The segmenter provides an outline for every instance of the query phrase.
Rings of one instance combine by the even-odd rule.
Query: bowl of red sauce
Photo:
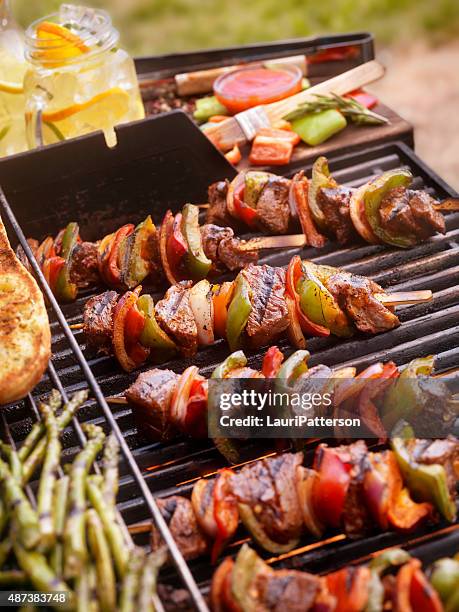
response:
[[[303,74],[297,66],[280,66],[274,69],[261,67],[252,67],[242,68],[222,75],[214,82],[214,93],[218,100],[227,108],[230,113],[236,113],[261,104],[266,104],[278,101],[297,93],[301,91]]]

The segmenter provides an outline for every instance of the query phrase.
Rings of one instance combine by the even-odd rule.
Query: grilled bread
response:
[[[30,391],[40,379],[47,366],[51,353],[51,339],[49,323],[43,296],[35,280],[19,261],[9,243],[5,228],[0,217],[0,405],[20,399]]]

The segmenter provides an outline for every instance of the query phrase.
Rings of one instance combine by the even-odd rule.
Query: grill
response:
[[[87,350],[81,332],[72,333],[67,324],[80,321],[82,308],[90,294],[82,295],[76,303],[59,307],[48,289],[40,272],[32,260],[36,274],[49,301],[53,340],[53,358],[46,376],[27,399],[2,410],[1,416],[6,435],[19,444],[31,427],[30,410],[37,419],[36,400],[55,386],[66,395],[89,386],[91,396],[63,437],[64,459],[70,461],[83,440],[80,422],[93,422],[115,431],[121,441],[124,460],[122,465],[118,509],[127,525],[153,517],[166,541],[175,565],[163,571],[162,581],[176,586],[178,572],[196,608],[207,610],[205,600],[212,571],[207,557],[185,564],[153,498],[176,494],[189,495],[196,478],[213,473],[224,465],[224,461],[210,442],[179,438],[167,443],[150,442],[136,427],[130,408],[123,406],[108,406],[103,397],[123,391],[138,375],[122,373],[113,358],[93,355]],[[361,273],[394,290],[432,289],[435,299],[427,304],[399,308],[402,327],[379,336],[341,341],[337,339],[311,339],[308,344],[313,364],[352,364],[362,368],[377,360],[393,360],[401,366],[416,356],[437,354],[436,369],[441,372],[459,364],[458,337],[459,289],[456,284],[459,267],[459,212],[447,215],[447,234],[405,251],[370,245],[341,248],[331,242],[323,250],[305,249],[301,257]],[[151,184],[146,177],[148,152],[143,154],[140,178],[133,183],[132,169],[139,159],[128,162],[116,152],[116,172],[110,164],[110,154],[96,147],[91,160],[92,173],[86,165],[77,170],[67,162],[72,150],[79,152],[81,161],[83,140],[67,143],[67,156],[58,161],[59,146],[39,153],[52,155],[58,164],[54,180],[48,174],[41,184],[34,154],[17,158],[0,166],[0,181],[4,181],[5,197],[0,197],[0,210],[14,242],[20,242],[30,257],[24,236],[42,237],[55,233],[63,223],[73,219],[81,221],[81,234],[89,239],[108,233],[127,220],[139,222],[151,206]],[[427,554],[446,542],[458,546],[459,526],[441,523],[433,527],[427,527],[410,537],[392,533],[379,534],[354,542],[337,532],[320,541],[304,538],[299,549],[268,561],[282,567],[324,572],[350,562],[365,559],[375,551],[400,543]],[[330,159],[330,168],[339,182],[356,187],[380,172],[401,166],[409,168],[415,177],[414,184],[441,199],[454,194],[453,190],[420,161],[410,149],[401,143],[391,143],[358,153],[346,154]],[[178,190],[153,206],[157,221],[168,206],[178,206],[188,199],[202,202],[207,182],[235,172],[218,156],[208,161],[208,180],[199,184],[195,181],[188,192],[182,179]],[[199,352],[193,361],[206,376],[229,352],[223,341],[218,343]],[[272,447],[247,442],[240,461],[249,461],[273,451]],[[284,266],[296,251],[288,250],[262,256],[261,263]],[[164,366],[181,373],[191,362],[180,358]],[[240,536],[228,549],[227,554],[235,553],[248,534],[241,529]],[[164,156],[180,172],[181,159],[179,150],[175,157]],[[262,352],[250,354],[249,365],[259,367]],[[311,442],[305,449],[306,461],[310,463],[315,444]],[[20,183],[21,172],[33,179],[25,186]],[[293,350],[283,341],[278,346],[288,354]],[[43,208],[31,207],[32,193]],[[88,210],[93,210],[90,229]],[[152,168],[159,160],[150,158]],[[9,162],[14,171],[8,175]],[[155,186],[155,192],[161,192],[161,186]]]

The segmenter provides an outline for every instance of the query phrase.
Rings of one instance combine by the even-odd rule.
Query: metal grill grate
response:
[[[112,357],[95,356],[87,349],[81,332],[72,333],[67,325],[81,320],[82,307],[90,294],[82,295],[76,303],[58,307],[34,261],[34,269],[49,301],[53,336],[53,361],[47,375],[27,401],[2,409],[2,418],[10,439],[21,442],[30,427],[30,407],[38,419],[34,400],[55,386],[66,393],[88,386],[94,399],[87,402],[79,412],[77,422],[63,434],[64,457],[70,461],[82,441],[79,423],[90,421],[114,430],[119,438],[125,460],[121,476],[118,508],[127,525],[153,516],[169,548],[175,565],[197,608],[207,609],[202,593],[206,593],[211,572],[208,559],[200,559],[187,565],[182,558],[152,496],[162,497],[172,493],[189,495],[193,484],[199,476],[212,474],[223,466],[223,460],[210,442],[190,440],[182,437],[166,443],[150,442],[136,429],[130,408],[121,406],[108,407],[103,397],[123,391],[138,375],[122,373]],[[349,363],[362,368],[377,360],[393,360],[400,366],[415,357],[432,353],[437,355],[436,370],[446,370],[459,364],[458,338],[459,289],[457,282],[459,267],[459,213],[447,215],[447,233],[404,252],[382,246],[359,245],[344,249],[330,242],[323,250],[306,249],[301,253],[302,257],[361,273],[392,289],[431,289],[435,295],[432,303],[398,309],[403,326],[388,333],[372,337],[357,336],[347,341],[330,338],[312,338],[308,344],[313,364],[323,363],[330,365]],[[362,153],[344,155],[331,160],[330,167],[338,181],[354,186],[364,183],[368,178],[385,170],[402,166],[409,167],[415,177],[415,187],[424,187],[439,199],[453,194],[452,190],[432,172],[404,145],[392,144],[370,149]],[[319,571],[342,564],[394,544],[412,541],[399,534],[385,533],[354,542],[336,532],[320,542],[304,539],[300,549],[272,561],[286,567],[305,567]],[[229,352],[223,341],[212,346],[199,352],[193,361],[206,376]],[[0,207],[30,259],[31,254],[6,198],[0,197]],[[284,266],[295,252],[289,250],[264,256],[260,262]],[[252,460],[271,450],[249,442],[243,450],[242,461]],[[426,529],[415,537],[428,540],[436,534],[456,531],[459,526],[440,525]],[[181,373],[190,364],[189,360],[173,360],[164,366]],[[247,536],[241,529],[240,538],[230,546],[228,553],[233,553]],[[251,353],[249,364],[259,367],[262,353]],[[164,580],[174,582],[175,578],[169,570],[163,576]],[[278,345],[287,353],[292,350],[284,340]],[[315,445],[311,443],[305,459],[310,460]],[[51,231],[49,227],[43,227],[43,236]],[[78,209],[73,212],[78,220]]]

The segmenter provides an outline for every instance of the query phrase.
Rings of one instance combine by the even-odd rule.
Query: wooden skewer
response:
[[[133,524],[133,525],[128,526],[128,530],[131,535],[133,535],[145,533],[151,533],[153,525],[151,520],[149,521],[145,521]]]
[[[128,403],[127,399],[123,396],[113,396],[111,397],[105,397],[106,401],[114,404],[125,405],[129,404]]]
[[[459,373],[459,367],[455,368],[453,368],[444,372],[434,375],[435,378],[441,378],[452,377]]]
[[[69,325],[69,328],[72,330],[79,330],[84,328],[84,323],[79,323],[75,324]]]
[[[285,235],[261,237],[257,237],[247,240],[241,242],[238,248],[243,251],[253,251],[261,249],[296,247],[302,247],[306,245],[306,238],[304,234],[295,234],[293,235]]]
[[[205,203],[201,204],[197,204],[196,206],[201,209],[206,209],[210,208],[210,204],[208,203]]]
[[[278,102],[258,106],[238,114],[220,123],[209,126],[205,133],[216,146],[225,151],[233,148],[235,144],[243,144],[253,138],[258,128],[263,127],[269,127],[282,119],[289,113],[296,109],[301,104],[315,100],[315,94],[327,95],[334,93],[341,95],[362,87],[382,77],[384,73],[384,67],[376,61],[372,60],[292,96]],[[245,126],[243,131],[241,125]]]
[[[459,198],[457,198],[452,197],[444,200],[437,205],[434,206],[435,209],[439,211],[459,211]]]
[[[422,291],[413,291],[389,293],[379,293],[373,294],[377,299],[386,306],[410,305],[429,302],[434,298],[431,290],[424,290]]]

